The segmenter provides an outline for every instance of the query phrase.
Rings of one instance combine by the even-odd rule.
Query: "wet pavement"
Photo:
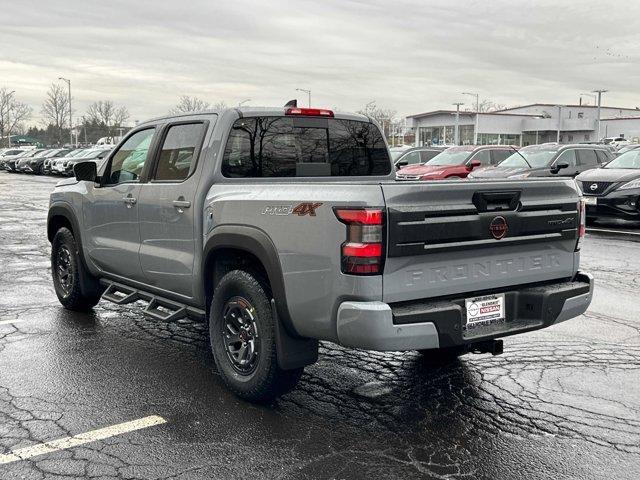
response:
[[[57,179],[0,172],[0,479],[134,478],[138,479],[273,478],[296,479],[478,478],[637,479],[640,475],[640,318],[639,309],[640,236],[591,232],[583,247],[583,268],[595,275],[597,283],[593,305],[584,316],[548,329],[505,339],[504,355],[466,355],[450,366],[429,365],[414,353],[384,354],[350,350],[324,343],[318,364],[307,368],[298,389],[269,406],[256,406],[238,400],[225,389],[215,370],[204,325],[188,321],[168,323],[147,319],[135,308],[101,302],[91,314],[68,313],[58,303],[52,287],[45,230],[48,196]],[[154,415],[161,416],[166,423],[66,449],[2,464],[2,455],[26,447]],[[596,226],[619,231],[618,225]]]

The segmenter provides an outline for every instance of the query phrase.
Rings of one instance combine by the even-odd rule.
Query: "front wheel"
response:
[[[278,366],[276,347],[274,319],[266,290],[268,286],[260,282],[251,273],[241,270],[233,270],[225,275],[216,287],[211,304],[209,321],[210,339],[213,355],[221,377],[228,388],[241,398],[254,402],[262,402],[272,399],[289,391],[294,388],[301,376],[303,369],[283,370]]]
[[[68,309],[78,311],[85,311],[90,309],[99,302],[101,291],[98,281],[85,269],[80,259],[77,245],[74,237],[70,230],[63,227],[57,231],[52,241],[51,264],[54,287],[57,296],[61,304]]]

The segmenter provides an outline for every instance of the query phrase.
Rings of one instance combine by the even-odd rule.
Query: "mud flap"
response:
[[[279,367],[283,370],[290,370],[300,368],[315,363],[318,358],[318,340],[305,338],[297,338],[290,335],[280,321],[277,311],[274,299],[271,299],[271,309],[275,327],[277,358]]]

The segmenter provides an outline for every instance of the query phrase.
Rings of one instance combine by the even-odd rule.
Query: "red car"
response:
[[[408,166],[400,169],[396,174],[396,180],[433,180],[466,178],[473,169],[482,166],[496,165],[512,154],[518,147],[493,145],[485,146],[476,146],[470,145],[451,147],[437,155],[426,163]]]

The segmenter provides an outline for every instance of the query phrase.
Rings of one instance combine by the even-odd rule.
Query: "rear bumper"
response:
[[[468,336],[463,333],[462,325],[466,320],[465,297],[434,301],[408,302],[390,305],[382,302],[343,302],[338,309],[337,320],[337,333],[340,344],[351,347],[382,351],[397,351],[441,348],[478,342],[543,328],[575,317],[585,312],[592,301],[594,281],[591,275],[579,271],[574,280],[527,287],[515,290],[496,292],[505,294],[506,322],[487,331]]]

